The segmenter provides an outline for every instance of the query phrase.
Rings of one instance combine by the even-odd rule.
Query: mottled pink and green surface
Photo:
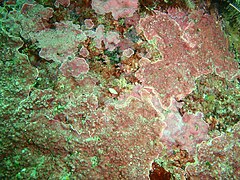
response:
[[[221,29],[221,24],[213,17],[200,10],[194,10],[188,13],[183,10],[171,8],[166,12],[154,11],[151,15],[137,14],[138,2],[112,0],[106,1],[92,1],[92,8],[87,9],[90,14],[95,14],[82,22],[72,15],[78,8],[75,2],[60,0],[46,7],[37,3],[16,4],[16,10],[1,7],[1,63],[0,86],[1,148],[0,178],[7,179],[149,179],[149,171],[154,160],[171,173],[173,177],[206,178],[237,178],[239,169],[238,155],[240,151],[239,138],[239,122],[230,123],[226,131],[210,131],[210,124],[205,117],[205,112],[193,112],[183,111],[184,101],[187,96],[198,91],[196,82],[201,76],[214,74],[228,81],[235,81],[239,75],[238,64],[233,55],[228,49],[228,41]],[[196,161],[183,164],[181,168],[171,165],[166,157],[174,156],[177,151],[183,151]],[[125,18],[132,17],[133,25],[129,30],[120,19]],[[239,86],[230,88],[239,99]],[[225,107],[238,107],[231,98]],[[131,45],[131,55],[125,57],[124,53],[128,50]],[[87,21],[92,26],[86,26]],[[219,101],[225,103],[224,98]]]

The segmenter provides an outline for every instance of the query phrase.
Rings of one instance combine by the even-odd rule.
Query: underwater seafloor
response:
[[[0,9],[0,116],[0,179],[85,179],[89,180],[110,179],[162,180],[179,179],[240,179],[240,127],[239,118],[240,106],[238,58],[234,52],[229,50],[229,40],[223,31],[222,23],[217,14],[206,11],[206,6],[195,5],[191,1],[187,0],[187,5],[180,1],[170,4],[166,1],[108,0],[60,0],[52,1],[48,0],[28,1],[2,1]]]

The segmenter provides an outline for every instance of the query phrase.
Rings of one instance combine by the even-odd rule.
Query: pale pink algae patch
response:
[[[64,76],[68,77],[70,76],[77,77],[81,74],[86,74],[89,70],[89,66],[84,58],[80,58],[76,57],[72,60],[70,60],[63,63],[62,64],[60,68],[60,69]]]
[[[92,0],[92,7],[95,11],[96,13],[101,14],[112,13],[113,18],[116,20],[120,18],[132,16],[134,12],[138,9],[138,0],[130,0],[132,1],[126,0]]]

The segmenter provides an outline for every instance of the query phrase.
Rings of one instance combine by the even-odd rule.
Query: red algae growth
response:
[[[239,114],[236,109],[239,105],[239,86],[238,82],[239,72],[236,52],[229,51],[229,42],[222,29],[222,24],[215,17],[198,8],[186,9],[186,4],[177,8],[178,3],[173,6],[165,2],[167,9],[161,8],[162,3],[151,1],[149,6],[141,1],[111,0],[73,1],[65,0],[47,1],[29,1],[25,3],[21,1],[1,3],[0,12],[1,16],[0,23],[1,51],[0,68],[1,72],[0,85],[0,124],[1,158],[0,179],[137,179],[141,180],[178,179],[237,179],[239,175]]]

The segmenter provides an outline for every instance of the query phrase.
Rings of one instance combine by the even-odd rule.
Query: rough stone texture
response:
[[[190,94],[185,98],[183,100],[184,104],[182,108],[183,112],[190,112],[194,113],[198,111],[202,112],[204,114],[205,120],[209,125],[211,130],[216,131],[225,132],[228,127],[235,124],[239,121],[240,113],[240,108],[239,103],[240,101],[239,82],[238,80],[229,81],[225,79],[213,74],[208,74],[210,75],[205,75],[199,78],[195,81],[196,85],[196,89]]]
[[[166,109],[170,104],[170,97],[174,97],[178,100],[182,99],[184,97],[192,91],[194,87],[194,81],[190,73],[190,70],[188,70],[187,64],[183,63],[179,63],[175,64],[165,61],[159,61],[155,63],[151,63],[150,60],[146,59],[147,58],[142,58],[140,61],[140,65],[141,67],[136,73],[137,78],[141,81],[144,86],[150,87],[154,87],[158,93],[160,93],[161,98],[161,102],[164,108]]]
[[[96,123],[97,128],[96,132],[92,131],[94,137],[97,135],[101,139],[98,143],[98,151],[103,153],[98,153],[99,162],[99,166],[97,166],[93,173],[89,178],[103,179],[128,179],[133,178],[144,179],[148,179],[149,169],[154,158],[158,155],[161,150],[160,140],[161,132],[165,124],[161,122],[161,116],[153,107],[149,100],[152,98],[149,92],[141,92],[142,94],[141,99],[137,99],[133,97],[129,97],[119,104],[111,104],[107,106],[103,112],[103,115],[93,117],[89,118]]]
[[[134,12],[138,9],[138,0],[130,0],[132,1],[126,0],[106,0],[108,1],[102,0],[92,0],[92,7],[95,11],[95,12],[99,14],[104,14],[109,13],[111,12],[114,19],[117,20],[120,18],[132,16]]]
[[[154,24],[151,20],[147,22],[156,26],[158,33],[154,28],[148,31],[159,38],[155,41],[147,38],[162,54],[162,60],[152,64],[150,60],[142,58],[140,69],[137,74],[143,85],[138,84],[130,90],[136,80],[129,82],[125,78],[126,73],[119,72],[117,76],[115,67],[101,62],[95,61],[93,57],[108,58],[113,55],[120,55],[118,50],[104,56],[93,51],[105,51],[117,46],[118,36],[106,27],[96,24],[96,31],[88,29],[83,24],[84,33],[80,29],[75,12],[68,8],[57,7],[50,27],[49,20],[52,16],[52,9],[35,4],[25,4],[21,10],[11,4],[5,9],[0,8],[1,37],[0,48],[1,52],[0,69],[0,116],[2,120],[0,124],[0,155],[0,179],[138,179],[148,179],[151,162],[160,155],[167,157],[167,162],[180,164],[175,170],[184,177],[186,163],[191,162],[187,154],[194,154],[197,144],[202,143],[198,156],[199,164],[192,164],[187,167],[189,176],[217,177],[215,171],[209,172],[224,166],[223,177],[229,177],[227,172],[237,173],[237,159],[239,150],[237,134],[240,128],[227,131],[226,138],[214,139],[211,144],[201,142],[207,139],[207,126],[202,120],[201,113],[181,115],[179,111],[182,104],[172,102],[168,108],[163,102],[164,93],[170,100],[172,92],[175,97],[182,98],[194,85],[194,79],[200,75],[212,72],[217,65],[217,73],[222,76],[221,71],[230,70],[219,64],[223,61],[216,61],[210,56],[215,53],[217,57],[225,53],[223,46],[216,43],[220,50],[216,50],[211,46],[203,46],[195,34],[206,41],[222,41],[221,36],[216,36],[212,39],[202,34],[204,30],[212,35],[212,30],[204,29],[200,31],[202,25],[212,27],[208,15],[188,15],[172,8],[168,15],[161,13],[155,16],[163,18],[154,20],[158,22]],[[138,65],[138,54],[141,49],[138,43],[139,39],[133,30],[124,38],[131,37],[131,42],[123,42],[122,50],[133,47],[136,54],[130,58]],[[89,49],[89,60],[91,67],[98,66],[90,70],[84,59],[77,57],[79,47],[85,47]],[[204,66],[199,66],[204,62],[199,59],[201,52],[205,52],[207,57],[212,59],[204,64],[211,65],[210,70]],[[139,15],[132,19],[128,19],[128,26],[136,25]],[[212,162],[221,162],[222,158],[224,163],[216,167],[207,169]],[[54,23],[60,19],[74,19],[75,25],[71,21]],[[160,87],[157,79],[162,79],[165,84]],[[110,87],[116,91],[115,96],[109,92]],[[162,76],[157,70],[163,70],[166,76]],[[229,161],[224,159],[221,153],[225,153]],[[85,50],[79,53],[84,56],[88,54]],[[161,29],[157,26],[159,22],[165,27]],[[88,41],[82,45],[88,32]],[[62,74],[57,70],[61,63]],[[173,149],[172,157],[167,153]],[[233,166],[229,168],[227,162],[231,162]],[[209,48],[211,53],[202,48]],[[176,145],[180,152],[175,151]],[[228,78],[234,74],[234,69]],[[94,14],[93,21],[97,22]],[[54,5],[51,0],[49,6]],[[37,54],[39,49],[41,58]],[[41,76],[44,72],[48,76]],[[39,79],[45,79],[51,77],[47,81]],[[83,20],[91,17],[82,17]],[[61,0],[57,2],[70,2]],[[199,21],[203,16],[205,20]],[[191,18],[196,20],[193,24]],[[204,164],[208,158],[209,163]],[[145,20],[141,20],[142,26]],[[133,73],[130,68],[128,72]],[[211,152],[215,153],[213,157]]]
[[[240,161],[239,156],[240,158],[240,141],[239,143],[240,135],[240,123],[237,123],[229,132],[225,134],[225,133],[220,136],[216,137],[209,142],[202,143],[199,148],[197,158],[197,163],[188,165],[186,170],[191,178],[210,179],[238,179],[240,176],[239,165]]]
[[[129,179],[133,178],[142,179],[148,179],[150,166],[152,162],[161,151],[162,147],[160,142],[161,132],[165,126],[162,121],[162,117],[153,105],[155,97],[148,92],[144,90],[139,91],[139,99],[131,96],[119,102],[109,104],[103,109],[96,110],[98,106],[97,97],[84,95],[78,92],[78,98],[75,93],[66,94],[59,99],[58,94],[52,90],[35,90],[28,98],[24,100],[15,116],[20,118],[15,125],[18,125],[17,130],[20,134],[15,140],[22,144],[27,141],[32,145],[26,149],[33,150],[38,148],[40,156],[44,152],[44,164],[41,166],[47,166],[56,163],[57,165],[55,169],[51,166],[44,172],[38,170],[38,176],[43,177],[61,177],[62,168],[67,168],[75,173],[71,174],[71,178],[84,179]],[[25,171],[21,172],[18,168],[19,174],[23,177],[29,177],[32,171],[31,164],[26,163]],[[49,158],[52,154],[59,155],[64,158],[56,159],[56,162]],[[22,129],[25,133],[22,139],[20,128],[26,123],[26,126]],[[31,163],[37,163],[37,161],[32,160]],[[11,172],[16,174],[16,171]]]
[[[146,17],[141,19],[139,25],[139,31],[143,31],[144,35],[148,41],[156,45],[162,56],[157,62],[151,62],[145,59],[141,61],[140,68],[136,75],[144,86],[154,87],[162,96],[162,103],[165,108],[170,105],[170,98],[173,97],[180,100],[192,91],[194,87],[194,80],[198,77],[204,74],[208,74],[214,71],[219,75],[230,79],[238,72],[238,64],[234,60],[233,55],[228,50],[227,40],[225,39],[220,27],[216,22],[214,18],[200,11],[196,11],[188,15],[173,9],[170,14],[163,13],[155,11],[156,15]]]
[[[38,73],[36,68],[32,67],[27,56],[18,52],[19,48],[21,48],[24,42],[18,37],[12,36],[10,31],[6,32],[0,26],[0,53],[0,117],[0,145],[0,167],[0,179],[10,179],[6,177],[14,176],[11,172],[23,167],[17,166],[12,166],[10,160],[7,161],[8,155],[16,148],[17,144],[14,143],[19,141],[19,146],[23,146],[22,140],[24,135],[20,132],[25,132],[19,127],[23,126],[18,126],[20,123],[19,117],[13,116],[20,106],[23,100],[28,97],[31,91]],[[16,158],[11,162],[18,162]],[[0,20],[0,21],[4,21],[4,18]],[[25,126],[27,124],[21,123]],[[6,169],[8,163],[8,169]]]
[[[0,35],[0,40],[1,38],[0,47],[0,88],[0,117],[7,120],[9,115],[11,115],[17,109],[20,102],[28,96],[34,83],[35,79],[38,75],[36,68],[32,67],[27,56],[23,54],[21,54],[18,50],[23,46],[23,42],[21,38],[10,35],[12,32],[6,32],[1,28]]]
[[[48,8],[38,4],[33,4],[27,3],[23,4],[19,1],[19,6],[22,6],[21,10],[17,11],[9,11],[9,13],[7,9],[2,8],[1,13],[1,28],[10,34],[14,36],[19,37],[19,35],[27,41],[30,37],[30,33],[35,32],[46,29],[50,26],[49,20],[53,15],[53,9],[48,7]]]
[[[178,147],[182,150],[186,150],[189,154],[193,155],[196,153],[196,149],[198,144],[209,139],[208,132],[208,125],[203,119],[203,114],[199,112],[194,114],[183,113],[185,114],[181,115],[178,110],[182,107],[182,104],[177,102],[176,100],[172,99],[170,107],[166,110],[163,109],[161,105],[159,96],[154,88],[148,88],[140,86],[135,86],[130,94],[122,95],[119,100],[127,98],[124,96],[131,96],[140,99],[142,98],[147,99],[151,106],[157,111],[159,115],[163,117],[162,119],[165,124],[165,127],[162,132],[161,141],[168,150],[169,153],[171,154],[174,149],[174,147]]]

